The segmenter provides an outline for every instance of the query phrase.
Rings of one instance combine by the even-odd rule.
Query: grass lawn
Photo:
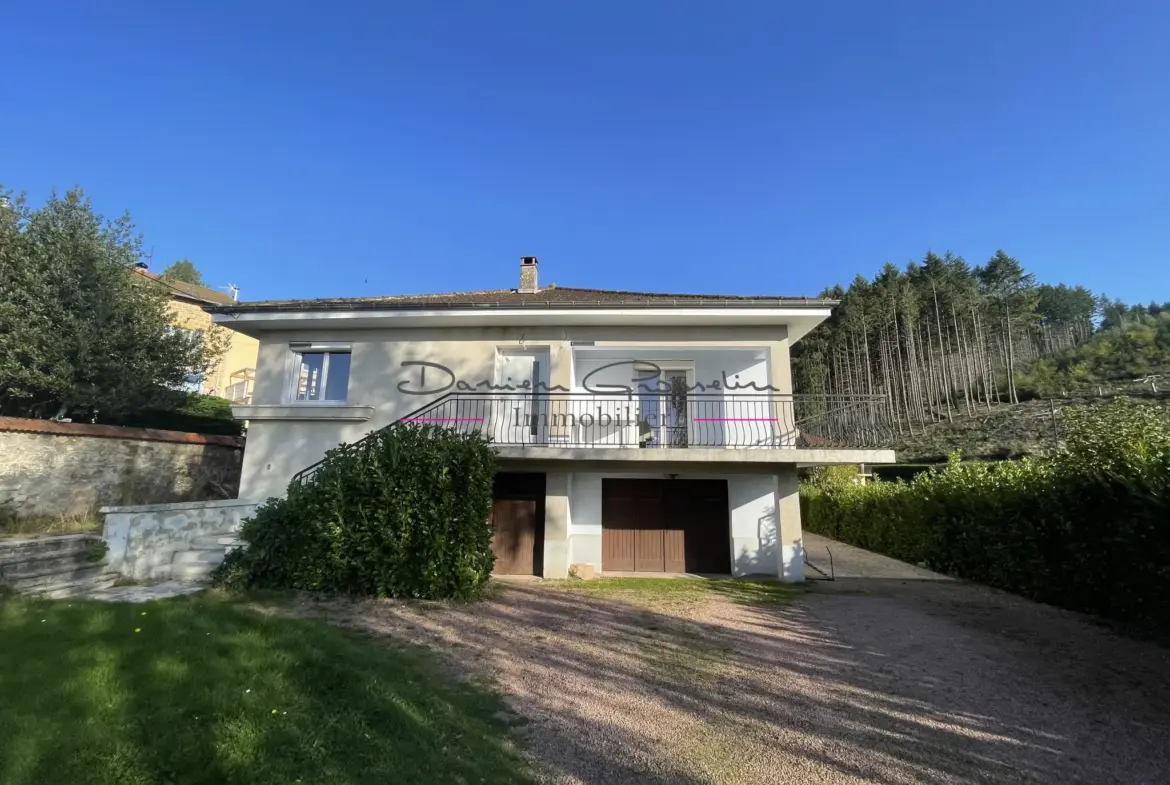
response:
[[[689,603],[721,596],[736,604],[759,605],[787,602],[794,596],[797,590],[794,586],[771,580],[680,578],[602,578],[592,580],[551,580],[542,582],[556,588],[607,598],[652,604]]]
[[[123,785],[166,783],[507,783],[531,781],[530,772],[508,741],[507,721],[493,715],[505,707],[493,693],[443,675],[420,648],[388,646],[324,624],[256,612],[243,604],[211,594],[139,605],[37,600],[0,595],[0,781],[6,785],[116,783]]]

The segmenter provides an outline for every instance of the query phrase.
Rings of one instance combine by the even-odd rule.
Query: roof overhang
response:
[[[626,307],[577,309],[571,308],[544,309],[522,308],[407,310],[388,309],[384,310],[361,309],[232,311],[225,309],[211,313],[213,322],[238,332],[253,336],[272,331],[318,329],[355,329],[417,327],[464,327],[506,326],[513,327],[618,326],[787,326],[790,343],[794,343],[831,315],[831,304],[811,306],[764,308],[707,307],[631,308]]]

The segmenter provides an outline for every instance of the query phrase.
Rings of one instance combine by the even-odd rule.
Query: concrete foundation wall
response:
[[[233,500],[102,508],[105,516],[104,537],[109,548],[107,559],[109,568],[125,576],[142,582],[172,579],[172,563],[176,554],[191,549],[193,539],[212,535],[233,533],[238,530],[241,521],[255,512],[259,502]]]
[[[776,477],[770,474],[740,475],[679,474],[679,479],[722,479],[728,482],[729,507],[728,514],[732,574],[736,576],[759,575],[777,576],[781,574],[779,559],[780,535],[777,528],[776,507]],[[601,473],[577,473],[571,475],[569,501],[569,516],[570,564],[591,564],[599,574],[602,570],[602,481],[604,477],[647,478],[662,478],[662,474]],[[799,537],[800,524],[799,518],[788,529]],[[546,577],[564,577],[549,574],[546,567]]]

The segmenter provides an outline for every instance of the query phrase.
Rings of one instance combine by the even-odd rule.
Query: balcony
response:
[[[452,393],[400,421],[438,425],[464,432],[479,432],[500,447],[550,447],[656,449],[715,448],[730,449],[878,449],[891,443],[893,431],[886,399],[881,396],[832,396],[761,394],[599,394],[542,392],[534,393]]]
[[[895,429],[886,397],[862,395],[833,396],[762,393],[742,394],[692,393],[598,395],[587,393],[459,393],[450,393],[391,424],[408,423],[439,426],[465,433],[478,432],[494,444],[503,459],[617,460],[630,462],[731,460],[752,463],[781,462],[816,463],[892,463]],[[297,484],[315,473],[320,462],[293,476]],[[365,438],[341,449],[359,448]]]
[[[229,383],[224,392],[224,397],[235,404],[247,404],[251,403],[255,372],[254,368],[246,368],[231,373],[229,377]]]

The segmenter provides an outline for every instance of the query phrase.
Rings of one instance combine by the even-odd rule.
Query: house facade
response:
[[[229,333],[229,342],[224,352],[210,372],[205,375],[191,378],[188,384],[189,391],[222,397],[236,404],[251,404],[259,344],[254,336],[233,331]],[[140,274],[164,286],[169,298],[169,309],[174,326],[184,330],[207,331],[213,326],[213,320],[206,308],[231,304],[236,301],[233,297],[210,288],[185,282],[167,280],[144,270],[138,270]]]
[[[601,573],[762,574],[802,580],[803,554],[796,471],[802,465],[893,462],[893,451],[874,449],[873,427],[881,407],[863,395],[848,401],[793,394],[789,348],[830,314],[832,301],[791,298],[664,295],[538,286],[536,258],[523,258],[518,288],[441,295],[224,304],[210,309],[214,322],[259,340],[259,354],[252,400],[233,411],[250,422],[239,498],[259,500],[284,494],[289,482],[308,476],[327,450],[400,422],[421,422],[484,433],[494,444],[500,459],[493,516],[496,571],[565,577],[573,565],[589,565]]]

